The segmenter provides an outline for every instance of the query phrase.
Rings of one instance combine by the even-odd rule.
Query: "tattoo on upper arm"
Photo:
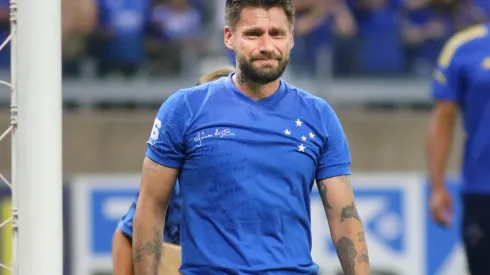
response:
[[[143,166],[143,171],[145,172],[157,174],[160,174],[161,172],[159,168],[160,165],[156,163],[152,162],[145,162]]]
[[[319,182],[318,186],[319,190],[325,209],[326,210],[332,210],[333,208],[331,204],[328,200],[328,185],[326,181],[327,180],[323,180]],[[337,179],[348,186],[350,188],[352,188],[350,180],[350,176],[346,175],[341,176],[335,177]]]
[[[358,214],[356,206],[354,202],[351,203],[353,204],[345,206],[342,208],[340,221],[341,223],[344,222],[345,219],[352,218],[356,219],[360,221],[360,218]]]
[[[345,175],[341,176],[336,177],[342,182],[348,186],[350,188],[352,188],[350,177],[351,176]]]
[[[355,266],[357,253],[354,244],[352,240],[346,237],[341,237],[335,245],[338,257],[343,270],[345,275],[355,275]]]
[[[322,181],[321,181],[319,185],[319,189],[320,193],[324,206],[326,210],[331,210],[332,208],[332,207],[328,201],[327,195],[328,190],[326,182]]]
[[[163,242],[162,237],[163,239],[163,232],[159,230],[155,233],[153,240],[147,241],[144,245],[133,247],[133,260],[135,263],[143,260],[144,256],[153,256],[153,260],[152,263],[151,268],[154,274],[157,274],[159,266],[162,253]]]

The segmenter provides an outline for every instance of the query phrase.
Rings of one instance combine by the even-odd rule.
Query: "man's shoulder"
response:
[[[187,109],[192,112],[195,110],[200,108],[204,102],[206,102],[209,97],[210,93],[216,94],[216,91],[223,90],[223,85],[222,80],[218,79],[218,80],[201,84],[196,86],[185,88],[180,89],[166,100],[168,104],[172,105],[175,108],[181,109],[182,108]]]
[[[439,57],[438,64],[443,67],[448,67],[452,60],[456,59],[462,56],[469,54],[473,54],[483,50],[488,51],[488,43],[490,40],[489,32],[490,28],[490,24],[481,24],[460,31],[451,36],[444,46]]]
[[[216,80],[200,84],[200,85],[195,86],[183,89],[182,88],[179,92],[184,94],[187,100],[191,101],[195,101],[196,100],[200,102],[202,102],[202,100],[210,95],[210,93],[216,94],[217,91],[222,91],[225,87],[223,78],[221,78]]]
[[[323,111],[326,109],[330,109],[331,108],[328,102],[323,98],[312,94],[306,91],[295,86],[285,82],[285,84],[287,88],[289,93],[292,93],[302,101],[309,107],[312,107],[317,109]]]

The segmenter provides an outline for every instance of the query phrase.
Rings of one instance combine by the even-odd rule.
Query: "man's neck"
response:
[[[259,84],[245,79],[241,77],[237,74],[234,74],[232,79],[236,87],[243,93],[254,100],[259,100],[268,97],[277,91],[280,85],[280,78],[274,81],[266,84]]]

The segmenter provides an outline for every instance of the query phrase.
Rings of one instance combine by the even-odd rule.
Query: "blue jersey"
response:
[[[463,193],[479,193],[490,194],[490,49],[489,24],[474,27],[458,33],[448,41],[439,58],[438,67],[434,73],[432,95],[435,100],[454,102],[459,105],[462,113],[463,123],[466,136],[463,166]]]
[[[232,74],[218,80],[180,91],[171,96],[162,106],[157,115],[148,145],[146,156],[164,166],[182,169],[179,176],[182,200],[181,234],[182,238],[182,265],[180,271],[184,275],[265,274],[318,274],[319,270],[311,257],[311,246],[310,193],[315,180],[350,174],[350,155],[348,145],[340,123],[332,108],[323,100],[281,81],[279,89],[269,97],[255,101],[241,93],[232,82]]]
[[[166,220],[165,224],[164,233],[164,241],[175,244],[180,245],[180,232],[181,206],[180,191],[179,182],[177,181],[175,185],[173,194],[167,210]],[[129,237],[133,237],[133,219],[135,214],[138,197],[137,195],[130,207],[128,211],[123,217],[118,224],[118,228],[125,234]]]

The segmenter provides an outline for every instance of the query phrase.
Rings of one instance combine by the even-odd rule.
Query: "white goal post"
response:
[[[11,124],[0,136],[0,141],[11,134],[11,153],[12,157],[10,181],[0,174],[0,180],[10,187],[12,192],[12,216],[8,219],[0,222],[0,228],[11,222],[13,231],[12,254],[13,261],[9,263],[0,263],[0,267],[15,275],[62,275],[63,267],[62,188],[62,130],[61,59],[61,0],[10,0],[10,11],[11,33],[9,37],[0,48],[11,42],[11,82],[0,81],[0,83],[11,88]]]

